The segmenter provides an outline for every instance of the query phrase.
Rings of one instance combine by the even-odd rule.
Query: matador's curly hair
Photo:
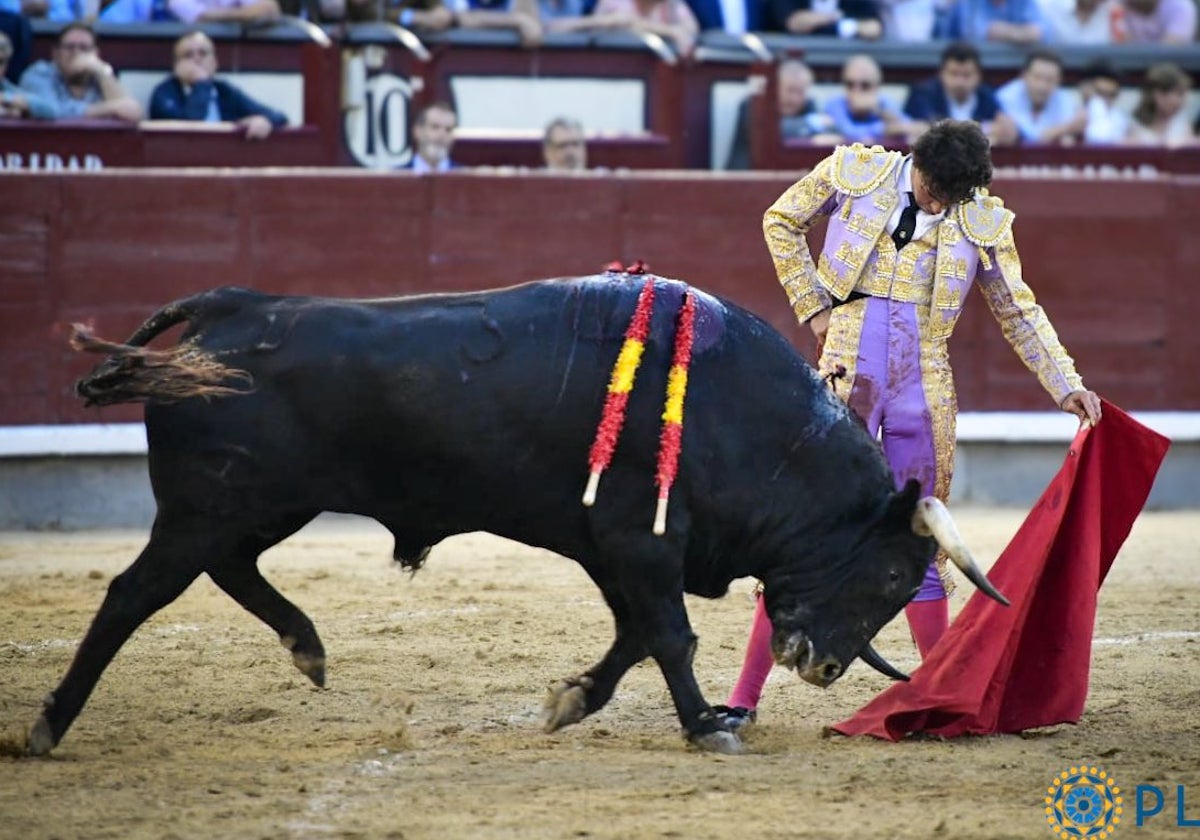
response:
[[[943,120],[936,123],[913,144],[912,149],[913,165],[919,170],[934,197],[951,205],[970,200],[976,189],[989,186],[993,174],[989,141],[976,122],[958,120]]]

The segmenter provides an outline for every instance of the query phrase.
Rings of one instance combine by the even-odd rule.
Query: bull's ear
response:
[[[885,518],[889,524],[896,524],[904,528],[910,528],[913,515],[921,495],[921,485],[918,479],[910,478],[902,489],[892,494],[887,503]]]

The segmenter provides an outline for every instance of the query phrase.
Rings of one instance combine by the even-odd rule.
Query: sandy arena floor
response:
[[[597,592],[575,563],[482,534],[460,537],[440,545],[414,580],[390,564],[390,536],[372,523],[344,519],[316,523],[265,555],[265,575],[313,618],[328,650],[328,689],[316,690],[294,668],[272,633],[204,578],[141,629],[123,649],[60,746],[47,761],[0,757],[0,838],[643,838],[1052,838],[1041,801],[1055,774],[1081,761],[1102,766],[1125,788],[1127,808],[1116,838],[1200,837],[1200,829],[1175,828],[1174,786],[1188,785],[1187,818],[1200,818],[1200,513],[1156,513],[1141,518],[1101,594],[1088,709],[1080,725],[1001,738],[893,743],[821,737],[822,726],[848,716],[885,686],[885,679],[859,663],[828,692],[776,669],[744,757],[699,754],[683,744],[662,676],[650,662],[633,669],[606,710],[553,736],[540,732],[540,709],[547,684],[589,666],[611,642],[611,619]],[[130,563],[146,538],[140,532],[0,533],[0,746],[21,742],[44,694],[58,684],[112,577]],[[695,670],[711,702],[720,702],[735,676],[752,608],[749,582],[739,582],[723,601],[688,601],[700,645]],[[959,509],[958,523],[986,567],[1019,525],[1020,512]],[[1133,825],[1132,795],[1137,784],[1155,784],[1172,794],[1163,813],[1140,829]],[[918,664],[902,620],[886,627],[876,646],[901,669]]]

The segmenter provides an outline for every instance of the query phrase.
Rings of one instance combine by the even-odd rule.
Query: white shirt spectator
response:
[[[720,0],[720,4],[724,31],[736,35],[744,34],[747,30],[746,0]]]
[[[906,42],[928,42],[933,36],[935,22],[936,0],[878,0],[878,6],[883,23],[885,39]]]
[[[1047,40],[1059,45],[1091,44],[1095,45],[1112,43],[1112,15],[1118,3],[1114,0],[1039,0],[1041,15],[1046,28]]]
[[[1129,131],[1129,116],[1113,102],[1106,101],[1102,96],[1091,96],[1086,106],[1087,121],[1084,133],[1084,143],[1091,145],[1113,145],[1123,143]]]

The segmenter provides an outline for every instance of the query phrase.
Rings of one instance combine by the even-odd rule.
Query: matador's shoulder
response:
[[[958,206],[957,211],[958,222],[966,238],[977,246],[988,247],[996,245],[1010,229],[1015,215],[1012,211],[1005,208],[1001,199],[988,194],[986,190],[980,190],[973,199]]]
[[[868,147],[860,142],[846,146],[839,146],[831,157],[831,178],[834,188],[839,192],[856,197],[864,195],[878,188],[893,171],[902,158],[902,153],[895,151],[889,151],[878,145]]]

